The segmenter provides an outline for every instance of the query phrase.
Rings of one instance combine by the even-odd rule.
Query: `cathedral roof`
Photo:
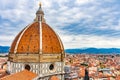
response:
[[[42,10],[41,5],[40,5],[38,10],[36,14],[36,18],[34,22],[31,24],[27,26],[17,35],[12,44],[9,52],[11,53],[9,54],[13,54],[15,53],[20,54],[29,53],[36,54],[41,53],[45,54],[49,53],[47,54],[53,53],[51,54],[56,53],[62,53],[64,51],[62,43],[59,37],[55,32],[45,21],[44,16],[44,12]]]

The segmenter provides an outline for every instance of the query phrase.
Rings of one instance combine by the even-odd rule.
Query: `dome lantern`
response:
[[[36,13],[36,16],[35,21],[38,21],[45,22],[44,16],[44,12],[43,12],[41,3],[39,3],[39,8]]]

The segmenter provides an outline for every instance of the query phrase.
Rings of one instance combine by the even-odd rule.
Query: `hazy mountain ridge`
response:
[[[8,53],[9,52],[9,48],[11,47],[8,46],[0,46],[0,53]]]
[[[68,53],[83,53],[96,54],[102,53],[102,54],[106,53],[107,54],[111,54],[116,53],[120,54],[120,48],[84,48],[80,49],[65,49],[65,52]],[[8,46],[0,46],[0,53],[8,53],[9,52],[9,48],[11,47]]]
[[[115,53],[120,54],[120,48],[86,48],[84,49],[66,49],[65,52],[70,53],[86,53],[93,54],[91,53],[97,54],[101,54],[99,53],[103,54],[105,53],[106,54],[113,54],[113,53],[117,54]]]

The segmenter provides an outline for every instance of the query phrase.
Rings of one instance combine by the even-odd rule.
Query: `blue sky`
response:
[[[35,18],[35,14],[39,6],[39,2],[42,2],[42,7],[44,11],[45,15],[46,22],[57,32],[62,40],[63,43],[65,48],[84,48],[88,47],[107,48],[120,48],[120,4],[120,0],[0,0],[0,45],[6,46],[10,46],[12,42],[15,37],[24,27],[33,22],[34,18]]]

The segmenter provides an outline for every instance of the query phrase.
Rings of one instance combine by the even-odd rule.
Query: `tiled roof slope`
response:
[[[1,80],[31,80],[36,77],[37,77],[37,74],[36,74],[32,72],[27,70],[23,70],[23,71],[13,74],[12,74],[0,79]]]

